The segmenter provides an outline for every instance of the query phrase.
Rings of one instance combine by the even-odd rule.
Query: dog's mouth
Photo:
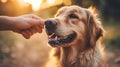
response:
[[[76,37],[76,33],[73,33],[69,35],[64,36],[60,36],[54,33],[53,32],[50,36],[49,34],[49,42],[48,43],[53,47],[61,46],[62,45],[70,43],[73,41],[74,41],[74,40]]]

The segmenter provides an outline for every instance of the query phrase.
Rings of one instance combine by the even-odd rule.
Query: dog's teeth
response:
[[[50,34],[48,37],[50,38]]]
[[[55,33],[52,33],[49,37],[49,38],[53,36]]]
[[[56,36],[55,39],[56,40],[59,38]]]
[[[63,39],[66,39],[67,37],[68,36],[64,36]]]

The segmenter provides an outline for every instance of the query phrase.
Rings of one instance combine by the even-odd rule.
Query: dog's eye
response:
[[[77,18],[79,17],[74,14],[70,14],[69,17],[72,18]]]

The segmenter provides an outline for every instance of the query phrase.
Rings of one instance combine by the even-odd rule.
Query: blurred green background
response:
[[[19,16],[25,14],[35,14],[45,19],[49,18],[54,17],[54,15],[60,7],[72,5],[77,5],[81,6],[85,8],[92,6],[96,7],[98,11],[100,19],[101,19],[103,26],[106,32],[102,43],[105,48],[106,58],[109,65],[109,67],[120,67],[120,29],[120,0],[0,0],[0,16],[4,15],[6,16],[10,16],[14,17],[15,16]],[[29,39],[28,40],[22,37],[22,35],[9,31],[0,31],[0,67],[43,67],[48,58],[48,55],[51,48],[47,46],[47,37],[45,33],[46,32],[44,32],[40,34],[38,33],[34,35]]]

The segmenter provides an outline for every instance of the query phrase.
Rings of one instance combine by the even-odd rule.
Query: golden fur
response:
[[[58,47],[53,48],[53,49],[50,54],[49,60],[46,65],[45,67],[106,67],[105,59],[104,59],[102,54],[101,51],[102,50],[99,46],[99,44],[98,42],[101,36],[103,36],[103,29],[101,25],[101,23],[91,11],[87,9],[77,6],[68,6],[61,8],[57,13],[55,18],[53,18],[58,20],[58,23],[56,31],[59,35],[68,35],[74,32],[78,35],[77,36],[74,41],[68,44],[63,45]],[[67,16],[72,13],[73,13],[79,17],[76,19],[72,19],[68,17]]]

